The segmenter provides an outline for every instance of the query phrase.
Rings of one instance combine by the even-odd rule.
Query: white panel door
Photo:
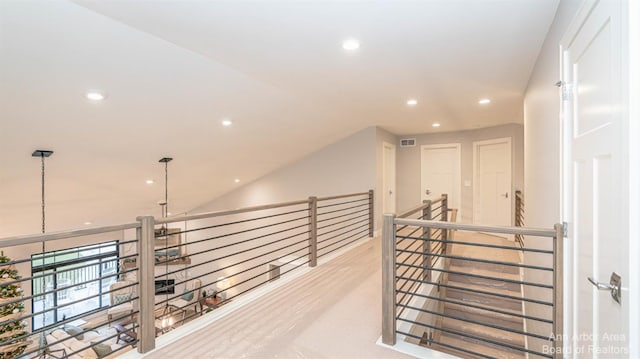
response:
[[[511,226],[511,138],[505,138],[492,140],[474,142],[474,222],[475,224]]]
[[[395,213],[396,209],[396,147],[393,145],[383,141],[383,189],[382,193],[383,197],[383,213]]]
[[[630,274],[628,270],[628,221],[627,174],[623,165],[627,159],[625,135],[623,129],[625,114],[623,85],[625,81],[621,74],[621,61],[622,57],[620,1],[593,1],[583,8],[562,40],[564,142],[564,215],[569,225],[568,240],[570,246],[568,261],[569,286],[565,287],[568,292],[567,325],[571,340],[567,340],[568,350],[574,357],[605,358],[628,357],[629,325],[629,292],[626,284]],[[622,303],[616,303],[608,291],[599,290],[586,279],[590,277],[607,285],[614,271],[622,277]]]
[[[441,197],[445,192],[448,196],[448,204],[449,208],[457,208],[460,213],[460,186],[461,182],[460,165],[460,143],[455,143],[451,144],[427,145],[421,146],[421,200],[434,200]],[[460,219],[461,214],[457,215]]]

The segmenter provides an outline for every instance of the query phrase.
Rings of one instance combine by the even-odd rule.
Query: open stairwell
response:
[[[456,245],[455,241],[471,242],[502,246],[515,246],[514,242],[501,237],[477,233],[460,233],[447,249],[447,253],[454,258],[447,259],[444,268],[451,272],[441,276],[439,291],[436,295],[441,299],[436,322],[436,329],[426,334],[422,328],[420,345],[465,358],[524,358],[526,353],[516,348],[525,348],[525,336],[518,333],[523,331],[522,307],[521,294],[520,272],[518,267],[506,263],[520,263],[518,251],[505,249],[488,248],[466,245]],[[480,262],[468,260],[463,258],[485,259],[506,264]]]

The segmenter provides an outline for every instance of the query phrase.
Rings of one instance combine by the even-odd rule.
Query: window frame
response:
[[[47,301],[46,296],[51,295],[53,299],[53,306],[45,309],[53,314],[53,322],[43,326],[40,315],[47,317],[45,313],[40,314],[37,321],[36,316],[32,316],[32,328],[36,330],[54,327],[63,319],[59,317],[58,299],[59,295],[58,288],[58,273],[75,270],[67,267],[80,264],[79,269],[88,268],[92,265],[98,265],[98,277],[89,281],[98,283],[98,291],[90,294],[98,297],[98,307],[67,317],[66,320],[83,317],[102,310],[110,305],[109,300],[104,301],[103,297],[109,293],[108,289],[104,292],[103,287],[105,263],[115,261],[116,272],[107,276],[116,280],[120,269],[120,240],[109,241],[49,251],[42,253],[31,254],[31,272],[32,278],[37,277],[46,282],[46,278],[52,277],[53,287],[49,289],[45,287],[45,292],[56,290],[56,292],[46,295],[34,295],[31,304],[32,313],[36,313],[35,307],[36,297],[45,297],[41,300]],[[76,253],[76,258],[56,260],[56,256],[62,256]],[[83,251],[98,250],[98,253],[83,257],[79,256]],[[36,293],[36,280],[31,280],[32,293]],[[114,246],[113,250],[102,252],[102,248],[108,248]],[[78,285],[72,284],[64,288],[72,289]],[[54,258],[51,262],[47,263],[49,258]]]

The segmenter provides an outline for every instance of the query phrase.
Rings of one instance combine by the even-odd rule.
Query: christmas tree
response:
[[[26,348],[28,343],[26,339],[26,321],[20,319],[24,310],[24,302],[15,301],[23,296],[22,289],[16,280],[20,279],[17,272],[11,264],[5,264],[11,262],[10,258],[6,257],[3,252],[0,252],[0,359],[5,359],[14,358],[20,356]],[[16,340],[14,341],[15,338],[23,338]]]

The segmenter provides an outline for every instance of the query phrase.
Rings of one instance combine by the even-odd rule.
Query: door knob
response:
[[[428,189],[425,191],[426,195],[430,195],[431,193],[432,192]]]
[[[595,286],[599,290],[609,290],[613,299],[618,303],[621,303],[621,276],[614,272],[611,275],[609,284],[597,282],[597,281],[590,277],[587,278],[589,282]]]
[[[391,190],[389,190],[389,195],[392,195],[393,193],[393,191]]]
[[[507,198],[508,198],[508,192],[504,192],[506,193],[499,195],[504,197]]]

